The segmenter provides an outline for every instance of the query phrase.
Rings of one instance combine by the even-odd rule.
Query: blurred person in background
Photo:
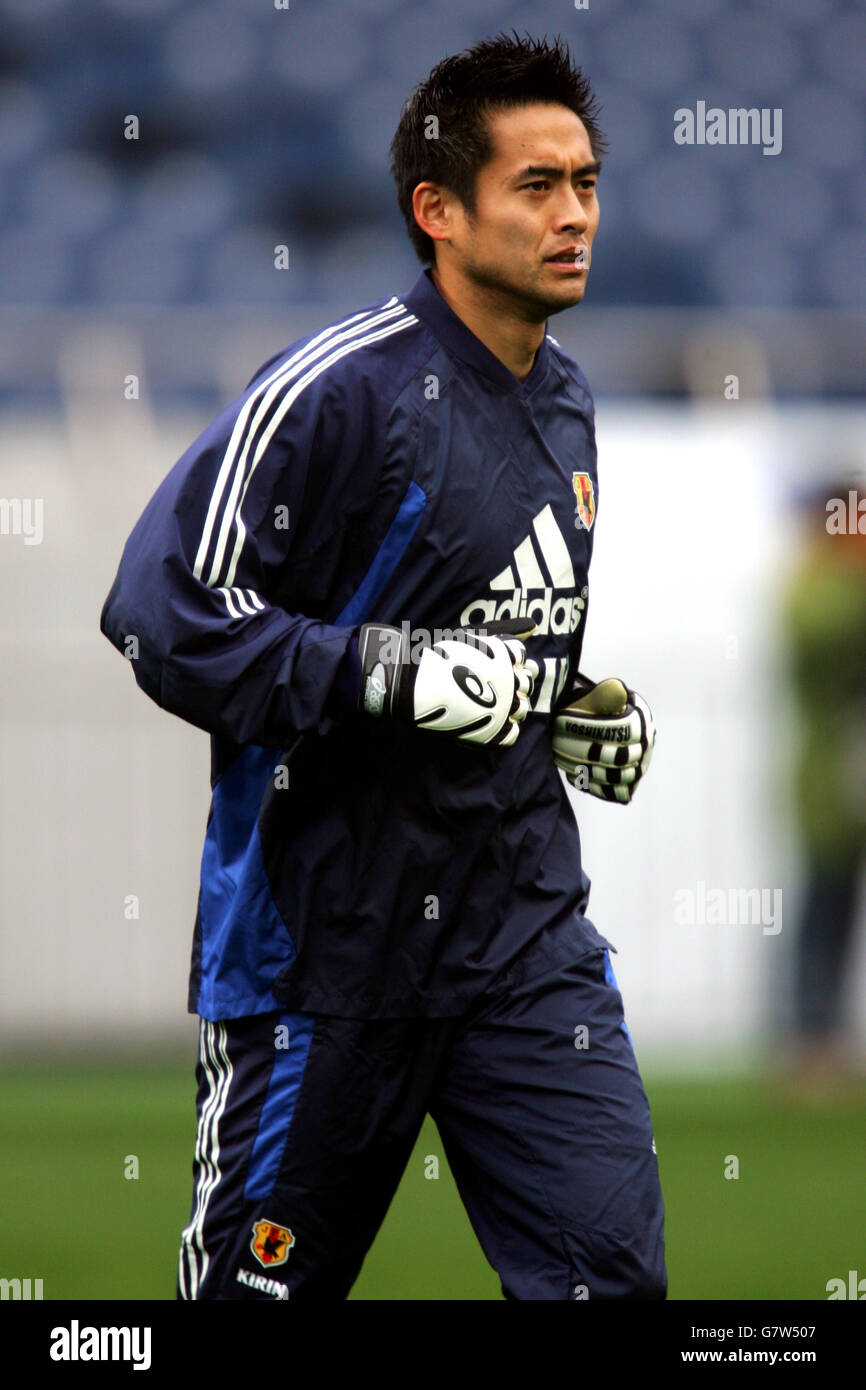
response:
[[[843,1025],[844,983],[852,960],[858,914],[860,874],[866,855],[866,505],[859,513],[858,504],[866,495],[846,479],[810,492],[804,503],[806,527],[805,546],[786,587],[783,622],[798,721],[794,771],[794,807],[804,863],[804,891],[795,944],[793,991],[793,1081],[821,1086],[845,1078],[851,1066]]]

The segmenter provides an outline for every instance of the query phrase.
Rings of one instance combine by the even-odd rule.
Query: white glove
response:
[[[359,708],[374,717],[389,716],[410,721],[419,727],[445,732],[470,742],[510,746],[518,737],[519,727],[529,710],[534,682],[540,673],[537,663],[527,659],[521,636],[529,636],[536,623],[525,619],[507,619],[477,628],[455,629],[451,635],[431,645],[424,645],[414,660],[409,648],[409,633],[394,627],[366,623],[359,630],[359,651],[362,669]]]
[[[553,723],[553,753],[555,762],[565,773],[569,781],[580,789],[607,800],[628,803],[649,766],[656,737],[656,730],[651,710],[644,699],[614,677],[596,684],[578,674],[558,706]]]

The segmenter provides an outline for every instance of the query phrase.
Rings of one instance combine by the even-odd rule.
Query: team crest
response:
[[[251,1242],[251,1249],[256,1258],[263,1267],[268,1268],[285,1263],[288,1258],[289,1252],[295,1241],[291,1230],[262,1219],[253,1226],[253,1238]]]
[[[572,472],[572,482],[576,499],[576,509],[575,526],[589,531],[592,527],[595,515],[595,499],[592,479],[587,472]]]

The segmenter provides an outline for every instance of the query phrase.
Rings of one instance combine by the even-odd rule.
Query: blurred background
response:
[[[410,288],[419,273],[388,174],[388,146],[406,96],[437,60],[499,30],[563,36],[594,86],[610,147],[600,185],[601,219],[586,302],[548,327],[585,370],[596,397],[601,493],[583,667],[596,675],[620,674],[650,699],[660,732],[652,772],[629,811],[576,795],[594,922],[619,948],[614,964],[653,1110],[666,1199],[671,1298],[826,1298],[826,1281],[866,1267],[862,1170],[866,1129],[866,960],[863,868],[866,816],[866,501],[864,366],[866,359],[866,13],[854,0],[602,0],[504,5],[498,0],[290,0],[0,0],[0,540],[2,680],[0,831],[0,1131],[0,1277],[43,1277],[45,1298],[173,1298],[176,1243],[188,1212],[194,1127],[195,1020],[185,1014],[187,971],[209,794],[209,739],[148,703],[97,625],[128,532],[174,460],[269,356],[341,315]],[[499,1291],[456,1198],[435,1129],[429,1122],[353,1298],[497,1299]],[[698,106],[782,111],[782,146],[675,144],[675,111]],[[56,1231],[49,1250],[32,1248],[33,1217]],[[425,1180],[425,1155],[440,1156],[442,1179]]]

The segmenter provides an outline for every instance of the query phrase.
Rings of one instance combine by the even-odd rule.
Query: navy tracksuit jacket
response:
[[[102,631],[123,652],[138,638],[133,670],[140,686],[162,707],[211,733],[213,802],[206,833],[188,1007],[210,1021],[286,1007],[358,1017],[456,1016],[542,931],[562,937],[570,953],[608,945],[585,916],[588,891],[574,815],[550,748],[550,704],[577,665],[583,634],[597,489],[593,402],[581,369],[546,335],[529,377],[522,383],[470,332],[423,272],[411,292],[353,315],[274,358],[186,452],[154,495],[129,539],[102,615]],[[366,619],[434,632],[526,612],[538,625],[526,648],[541,668],[532,709],[512,749],[482,747],[358,714],[351,708],[351,636]]]
[[[201,1016],[196,1186],[180,1259],[181,1298],[345,1297],[383,1217],[427,1110],[435,1116],[465,1205],[507,1295],[520,1298],[663,1296],[662,1211],[649,1115],[607,950],[612,948],[585,915],[589,890],[573,810],[550,748],[551,707],[580,660],[598,491],[593,403],[583,372],[546,333],[529,376],[520,383],[452,311],[424,271],[410,292],[354,314],[273,357],[176,463],[133,528],[101,617],[102,632],[131,659],[136,681],[161,707],[211,733],[212,788],[192,957],[189,1008]],[[429,633],[524,614],[537,621],[526,651],[541,667],[530,712],[512,748],[489,748],[357,713],[357,629],[368,619]],[[574,1033],[587,1026],[593,1046],[581,1059]],[[493,1140],[507,1098],[510,1125]]]

